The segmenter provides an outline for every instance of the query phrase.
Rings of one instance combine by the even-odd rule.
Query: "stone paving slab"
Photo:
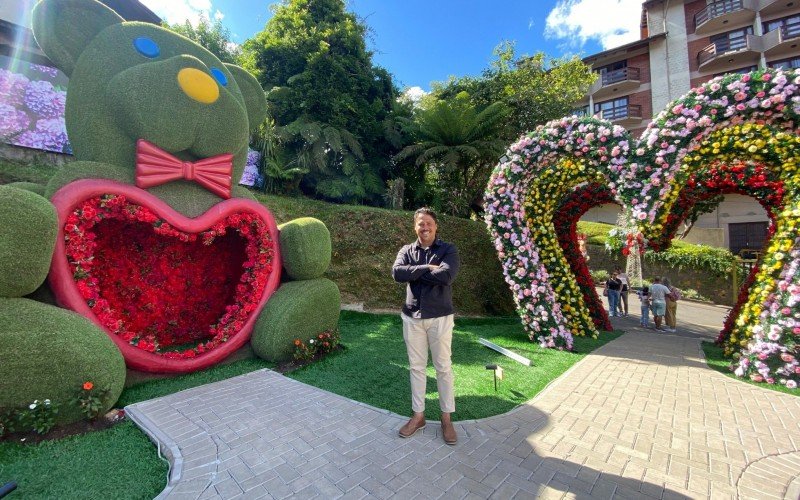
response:
[[[506,414],[485,419],[457,423],[460,441],[453,447],[443,444],[438,423],[431,422],[411,439],[398,438],[397,430],[407,418],[311,387],[266,369],[127,407],[127,414],[155,441],[171,463],[170,480],[160,498],[401,498],[788,498],[800,490],[800,473],[796,465],[800,448],[800,398],[769,391],[725,377],[705,366],[697,337],[659,334],[635,328],[582,360],[531,401]]]

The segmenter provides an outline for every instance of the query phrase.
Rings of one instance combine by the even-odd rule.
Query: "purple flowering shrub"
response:
[[[29,63],[26,70],[24,66],[18,69],[26,74],[0,68],[0,140],[15,145],[55,152],[71,154],[72,150],[67,137],[64,118],[66,99],[66,91],[57,81],[59,74],[57,69],[35,64]],[[8,66],[11,59],[0,56],[0,64]]]

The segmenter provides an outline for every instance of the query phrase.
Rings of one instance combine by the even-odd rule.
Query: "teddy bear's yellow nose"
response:
[[[219,89],[217,84],[213,78],[203,71],[193,68],[184,68],[179,71],[177,77],[178,83],[185,94],[196,101],[206,104],[210,104],[216,101],[219,96]]]

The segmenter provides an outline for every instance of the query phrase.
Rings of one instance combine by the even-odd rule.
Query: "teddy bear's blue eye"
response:
[[[227,86],[228,81],[226,76],[224,72],[220,69],[216,67],[212,67],[211,72],[215,79],[223,86]]]
[[[138,52],[146,57],[150,58],[154,58],[160,56],[160,49],[157,43],[151,39],[147,37],[137,37],[133,42],[134,46]]]

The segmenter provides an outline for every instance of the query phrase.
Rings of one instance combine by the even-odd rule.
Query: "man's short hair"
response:
[[[419,215],[427,215],[431,217],[438,226],[438,220],[435,212],[431,209],[427,207],[421,207],[414,212],[414,216],[413,220],[415,221]]]

